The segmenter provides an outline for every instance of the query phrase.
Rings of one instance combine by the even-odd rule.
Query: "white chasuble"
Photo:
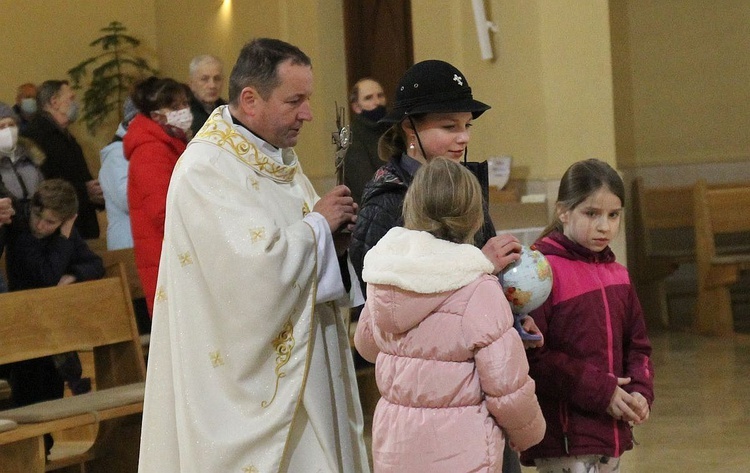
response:
[[[333,298],[346,296],[339,278],[329,277],[338,268],[327,223],[320,214],[310,212],[318,198],[291,149],[276,150],[231,122],[227,106],[217,108],[178,161],[169,185],[165,231],[154,310],[146,384],[139,468],[140,473],[181,473],[370,472],[362,436],[363,422],[347,331]]]

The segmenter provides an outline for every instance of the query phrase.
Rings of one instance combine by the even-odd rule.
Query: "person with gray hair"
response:
[[[350,300],[349,289],[360,285],[351,278],[346,256],[349,232],[356,218],[356,207],[348,189],[342,184],[320,198],[303,172],[294,148],[304,123],[312,120],[311,103],[313,76],[310,58],[296,47],[278,39],[255,39],[243,48],[229,78],[230,105],[217,107],[182,155],[170,181],[157,293],[154,305],[140,453],[139,473],[220,472],[370,472],[363,436],[363,419],[348,334],[342,315]]]
[[[78,217],[74,222],[83,239],[97,239],[100,233],[96,210],[105,208],[103,194],[98,180],[93,178],[87,164],[81,147],[69,130],[69,126],[77,120],[79,108],[75,93],[66,80],[46,80],[38,89],[37,95],[38,111],[22,135],[34,141],[42,150],[46,157],[41,169],[45,179],[60,178],[69,181],[76,189],[80,207]]]
[[[191,128],[194,136],[198,132],[215,108],[226,103],[220,96],[224,82],[223,63],[217,56],[205,54],[194,57],[191,61],[189,67],[189,80],[188,84],[192,93],[190,100],[190,106],[193,117]]]

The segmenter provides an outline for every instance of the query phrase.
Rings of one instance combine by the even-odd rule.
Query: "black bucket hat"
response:
[[[474,119],[478,117],[491,106],[473,99],[472,93],[467,80],[457,68],[446,62],[439,60],[427,60],[418,63],[409,68],[399,82],[395,97],[395,104],[391,112],[379,122],[381,123],[398,123],[408,116],[427,113],[438,113],[471,112]]]

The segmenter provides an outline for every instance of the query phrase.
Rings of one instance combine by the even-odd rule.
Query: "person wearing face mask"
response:
[[[408,69],[400,81],[396,93],[396,102],[392,111],[380,121],[391,126],[379,140],[379,157],[387,162],[364,188],[360,210],[350,246],[352,261],[356,270],[361,273],[365,254],[391,227],[403,225],[401,212],[404,196],[415,172],[421,165],[440,155],[459,162],[466,153],[473,121],[491,107],[474,99],[466,77],[451,64],[438,60],[427,60],[416,64]],[[519,258],[520,242],[510,235],[497,236],[491,220],[485,210],[485,224],[475,236],[475,243],[495,265],[496,273]]]
[[[19,116],[19,127],[21,131],[25,130],[29,123],[36,113],[37,109],[37,103],[36,99],[37,95],[37,87],[32,83],[24,83],[18,87],[16,98],[16,103],[13,107],[14,112]]]
[[[27,216],[30,199],[37,188],[43,177],[40,167],[45,157],[41,149],[30,140],[26,138],[18,136],[20,119],[7,104],[0,102],[0,177],[12,198],[18,211]]]
[[[349,97],[350,106],[352,111],[351,120],[352,141],[346,153],[344,160],[344,184],[349,188],[356,203],[361,204],[361,198],[364,187],[378,169],[386,163],[378,157],[378,141],[380,137],[388,128],[387,124],[378,123],[386,114],[386,99],[382,86],[372,78],[363,78],[355,83]]]
[[[130,123],[123,139],[124,153],[129,162],[127,193],[136,264],[146,298],[149,314],[152,314],[164,230],[167,192],[171,176],[177,161],[192,135],[191,129],[192,117],[189,105],[189,90],[186,85],[169,78],[158,78],[153,76],[137,83],[130,97],[139,111]]]
[[[491,106],[474,99],[467,79],[460,70],[445,61],[425,60],[410,67],[401,78],[396,91],[394,108],[381,121],[391,126],[379,140],[379,154],[386,164],[377,170],[371,181],[364,188],[361,205],[349,248],[352,263],[360,282],[366,254],[391,228],[404,225],[402,210],[404,199],[414,175],[421,165],[441,156],[457,162],[461,161],[467,152],[471,125]],[[474,236],[474,243],[494,266],[493,274],[497,274],[510,264],[520,258],[521,243],[511,235],[497,235],[485,202],[483,206],[484,224]],[[506,444],[503,463],[503,473],[520,473],[519,455]],[[540,333],[530,317],[526,317],[523,326],[528,333]],[[544,341],[523,341],[526,348],[541,346]],[[366,283],[362,282],[363,293],[367,293]]]
[[[47,80],[38,88],[37,103],[39,110],[26,129],[21,132],[22,136],[30,138],[41,148],[47,158],[40,167],[45,179],[60,178],[68,181],[76,188],[79,204],[79,212],[75,224],[78,231],[84,239],[94,239],[99,237],[100,233],[97,211],[104,208],[103,194],[98,180],[93,178],[89,169],[81,147],[69,130],[70,125],[77,119],[79,108],[75,93],[67,81],[61,80]]]

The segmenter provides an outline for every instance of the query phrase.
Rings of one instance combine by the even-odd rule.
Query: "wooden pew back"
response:
[[[72,351],[92,350],[97,392],[80,395],[0,412],[0,417],[18,421],[18,427],[0,433],[0,470],[4,473],[34,473],[54,470],[119,473],[137,470],[145,366],[123,263],[108,267],[108,274],[115,277],[69,285],[0,294],[0,310],[4,323],[0,327],[0,363],[8,363]],[[45,461],[42,436],[47,433],[57,434],[64,430],[93,428],[93,437],[79,449],[68,451],[56,441],[50,460]],[[62,454],[56,454],[58,447],[63,448]]]
[[[116,250],[96,250],[95,252],[101,257],[105,268],[110,267],[119,263],[123,264],[129,285],[131,295],[133,299],[145,297],[139,275],[136,267],[133,248],[127,248]]]
[[[636,178],[632,183],[631,202],[633,232],[634,238],[632,242],[634,268],[633,274],[646,317],[652,323],[663,326],[669,325],[669,320],[666,283],[665,279],[677,270],[680,265],[694,260],[693,206],[692,186],[646,187],[641,178]]]
[[[739,272],[750,268],[750,242],[745,241],[745,245],[732,247],[723,251],[717,246],[717,239],[722,236],[750,232],[750,184],[744,185],[740,184],[717,187],[709,187],[703,179],[696,183],[694,193],[694,212],[696,243],[696,256],[698,279],[698,295],[695,324],[698,331],[709,334],[726,334],[734,332],[730,288],[738,280]]]
[[[102,388],[145,380],[145,369],[125,275],[121,278],[108,278],[69,285],[8,293],[0,296],[0,310],[4,322],[0,327],[0,364],[8,363],[72,351],[93,350],[97,383]]]

